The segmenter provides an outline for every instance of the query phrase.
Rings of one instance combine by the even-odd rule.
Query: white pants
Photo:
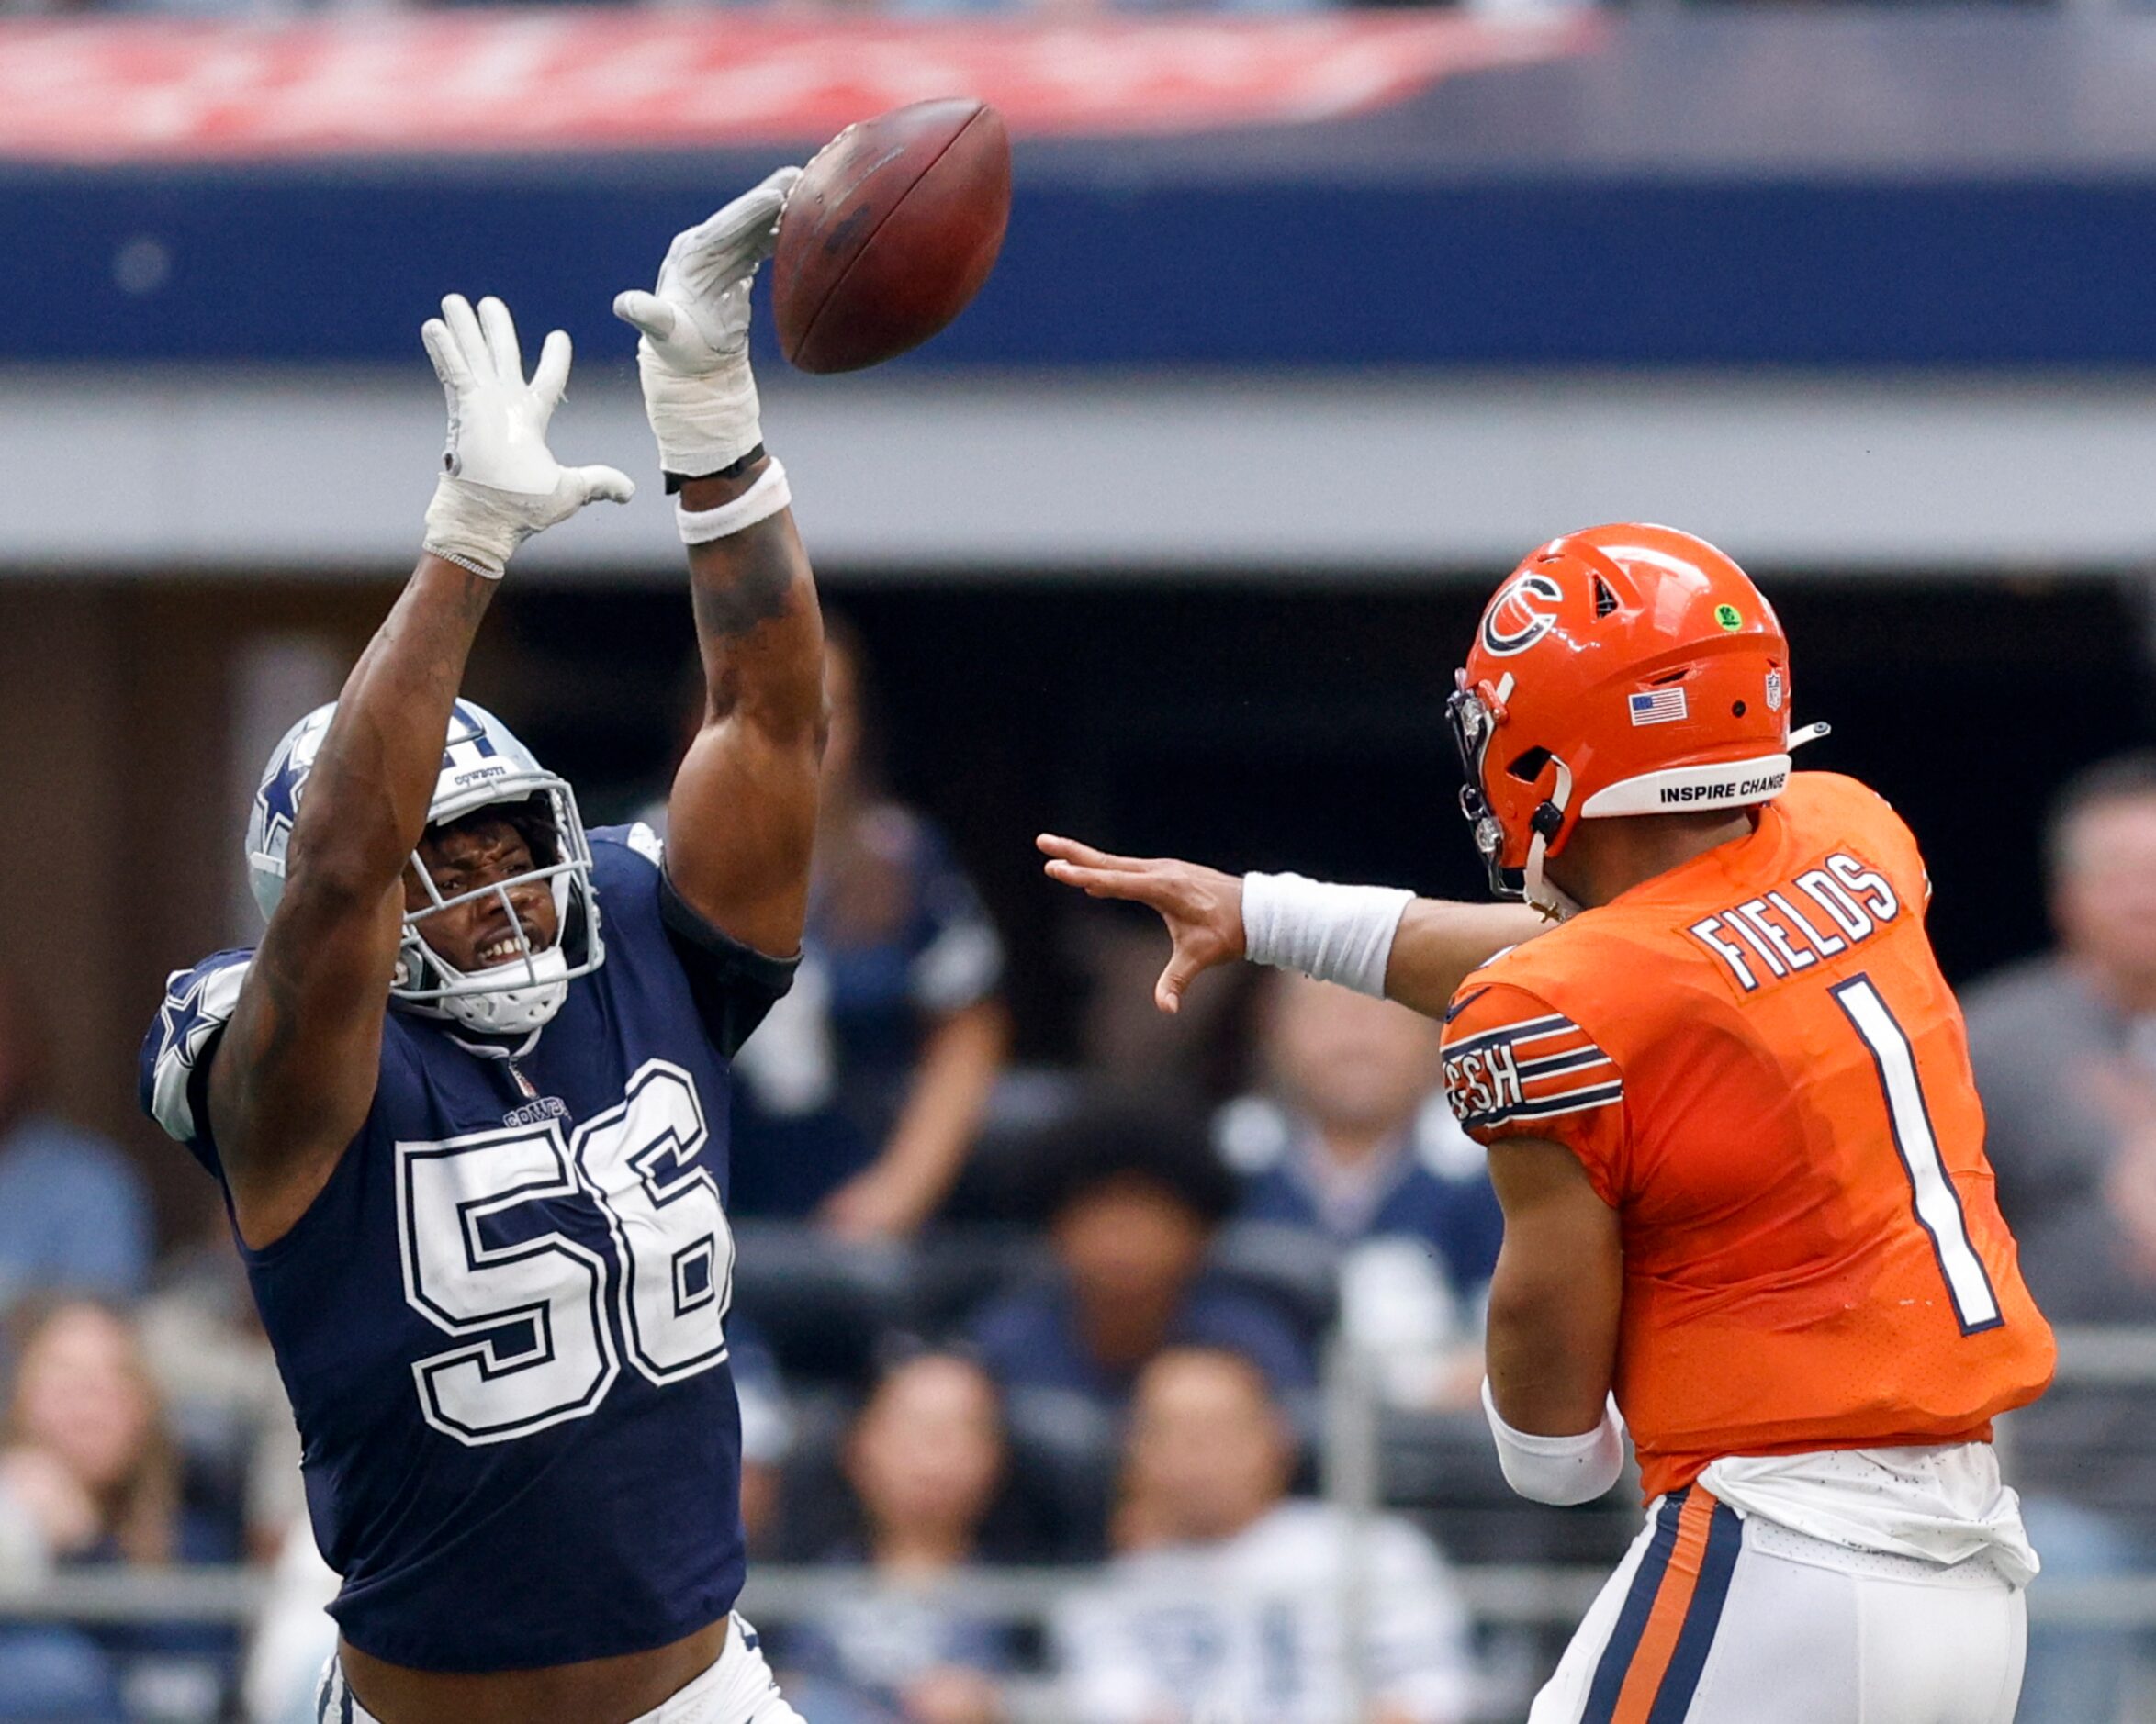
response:
[[[2013,1724],[2026,1648],[2025,1597],[1985,1556],[1948,1568],[1825,1544],[1756,1516],[1745,1520],[1698,1484],[1653,1504],[1644,1530],[1591,1607],[1530,1715],[1530,1724]]]
[[[743,1618],[734,1615],[722,1654],[710,1668],[658,1707],[638,1718],[633,1724],[804,1724],[780,1695],[761,1651],[758,1634]],[[339,1660],[333,1653],[323,1673],[317,1703],[318,1724],[381,1724],[356,1701],[344,1679]]]

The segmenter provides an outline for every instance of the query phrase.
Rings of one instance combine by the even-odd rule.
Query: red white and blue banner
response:
[[[813,21],[735,12],[639,14],[608,9],[476,13],[272,23],[144,19],[0,21],[0,157],[75,162],[357,154],[678,150],[822,139],[857,119],[915,100],[967,93],[994,103],[1020,137],[1154,134],[1341,118],[1402,100],[1453,74],[1552,59],[1587,47],[1598,25],[1583,14],[1497,21],[1452,15],[1347,14],[1275,19]]]
[[[414,363],[414,330],[446,288],[499,292],[529,319],[561,322],[588,355],[626,352],[608,308],[620,287],[647,279],[670,234],[854,119],[915,98],[970,92],[1002,107],[1018,139],[1010,230],[994,274],[963,318],[899,368],[1948,367],[2156,367],[2156,12],[1998,8],[1634,8],[1526,17],[1342,11],[1295,17],[882,19],[661,7],[417,13],[263,23],[111,17],[0,22],[0,362]]]

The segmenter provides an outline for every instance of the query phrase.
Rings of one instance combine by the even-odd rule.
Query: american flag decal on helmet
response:
[[[1561,1013],[1544,1013],[1446,1042],[1443,1051],[1443,1073],[1447,1097],[1458,1120],[1467,1128],[1488,1127],[1510,1121],[1555,1118],[1615,1104],[1623,1099],[1622,1077],[1613,1060],[1578,1026]]]
[[[1689,715],[1685,689],[1680,686],[1632,693],[1628,698],[1631,723],[1636,726],[1685,720]]]

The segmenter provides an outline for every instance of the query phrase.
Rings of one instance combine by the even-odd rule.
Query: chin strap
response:
[[[1561,829],[1565,813],[1569,805],[1573,785],[1572,774],[1562,758],[1552,756],[1558,776],[1553,795],[1538,809],[1522,877],[1522,899],[1531,907],[1555,921],[1562,921],[1578,913],[1583,907],[1547,879],[1544,868],[1548,839],[1542,828],[1544,812],[1555,810],[1555,818],[1546,823]]]

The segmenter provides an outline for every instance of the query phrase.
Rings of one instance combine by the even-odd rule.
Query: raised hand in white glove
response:
[[[659,447],[663,470],[693,478],[718,472],[748,455],[760,442],[758,401],[747,352],[751,284],[758,267],[774,248],[779,216],[802,170],[787,166],[672,241],[660,270],[655,293],[632,289],[616,296],[614,314],[641,331],[637,358],[648,417]]]
[[[516,330],[507,307],[496,297],[482,298],[476,313],[466,298],[454,294],[443,299],[443,316],[422,325],[421,337],[447,397],[448,425],[444,472],[426,514],[425,550],[493,579],[501,577],[510,556],[524,539],[567,518],[595,498],[626,503],[635,489],[628,476],[609,466],[564,467],[545,446],[548,424],[563,396],[571,361],[571,340],[559,329],[547,335],[533,379],[526,383]]]

